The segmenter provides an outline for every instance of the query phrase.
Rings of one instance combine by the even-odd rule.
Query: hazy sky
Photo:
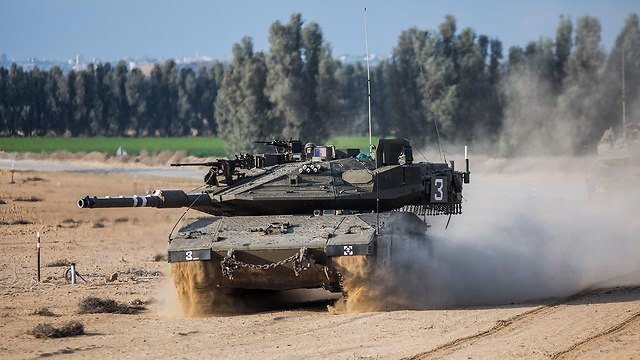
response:
[[[325,39],[332,44],[334,56],[364,54],[364,7],[368,7],[369,41],[370,53],[389,54],[395,45],[400,32],[413,26],[428,30],[437,28],[447,13],[457,17],[458,30],[471,26],[477,33],[499,38],[503,42],[505,51],[511,45],[525,46],[528,41],[536,40],[541,36],[553,38],[560,14],[569,15],[574,22],[579,16],[590,15],[600,18],[604,48],[610,49],[629,12],[640,12],[640,0],[532,0],[528,1],[508,0],[481,1],[443,0],[370,1],[328,0],[307,1],[297,0],[231,0],[227,1],[205,0],[102,1],[80,0],[0,0],[0,53],[6,54],[9,59],[24,60],[30,58],[64,60],[72,58],[79,53],[89,60],[96,58],[107,62],[129,57],[175,58],[199,54],[225,60],[230,58],[232,45],[246,35],[253,38],[256,50],[268,50],[268,28],[275,21],[287,22],[292,13],[300,12],[304,20],[317,22],[321,26]]]

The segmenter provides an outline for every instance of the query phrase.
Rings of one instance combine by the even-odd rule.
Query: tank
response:
[[[622,129],[617,136],[612,128],[607,129],[604,133],[597,147],[597,151],[596,162],[590,166],[587,178],[588,182],[588,189],[591,196],[607,198],[609,196],[614,196],[628,194],[628,191],[637,189],[636,179],[640,176],[640,124],[623,122]]]
[[[465,158],[465,171],[456,171],[453,163],[415,162],[409,141],[404,139],[381,139],[368,155],[356,149],[340,150],[330,145],[318,145],[291,140],[262,142],[275,148],[274,152],[256,155],[242,154],[234,158],[198,163],[177,163],[170,166],[200,166],[210,168],[204,177],[204,187],[199,191],[186,193],[181,190],[158,190],[148,196],[102,197],[88,196],[78,201],[78,207],[89,209],[126,207],[188,208],[208,214],[183,226],[168,242],[168,261],[172,264],[175,282],[193,289],[213,288],[220,290],[280,290],[306,288],[321,288],[347,296],[343,288],[344,275],[337,264],[341,258],[363,257],[375,263],[389,261],[394,244],[416,234],[425,235],[428,227],[426,216],[450,216],[462,213],[462,185],[470,181],[469,160]]]
[[[611,197],[621,197],[629,199],[629,195],[634,195],[634,201],[639,196],[637,183],[636,179],[640,178],[640,123],[636,121],[627,122],[626,100],[625,51],[623,46],[621,59],[621,75],[620,79],[621,87],[621,123],[617,135],[612,126],[606,130],[597,146],[597,152],[596,161],[590,165],[587,174],[587,188],[589,196],[593,198],[607,200]]]
[[[640,164],[640,124],[629,124],[625,123],[621,136],[616,136],[612,128],[607,129],[604,133],[597,147],[597,159],[601,162],[609,166],[620,167],[631,165],[636,165]]]

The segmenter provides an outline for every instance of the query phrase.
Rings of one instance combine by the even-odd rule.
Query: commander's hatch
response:
[[[390,165],[404,165],[405,163],[409,164],[413,162],[412,152],[410,144],[407,139],[380,139],[376,152],[376,161],[377,167],[380,167]]]

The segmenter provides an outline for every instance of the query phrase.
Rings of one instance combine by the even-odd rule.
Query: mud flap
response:
[[[367,255],[373,255],[375,254],[373,242],[368,244],[359,244],[335,245],[331,245],[327,246],[326,251],[327,256],[331,257],[344,256]]]
[[[212,259],[212,253],[211,249],[200,249],[196,250],[187,250],[173,251],[169,251],[168,256],[168,263],[177,262],[200,261]]]

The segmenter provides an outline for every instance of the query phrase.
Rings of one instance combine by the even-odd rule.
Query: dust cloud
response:
[[[299,289],[275,291],[267,290],[234,289],[216,286],[222,277],[219,263],[211,261],[198,261],[196,262],[185,262],[171,263],[172,284],[167,283],[157,294],[158,300],[157,313],[166,317],[193,317],[226,316],[304,307],[308,306],[315,307],[335,301],[337,296],[321,289]]]
[[[176,288],[173,283],[171,277],[167,277],[155,294],[152,306],[153,311],[162,317],[171,318],[178,318],[183,316],[181,306],[177,294]]]
[[[561,112],[557,105],[558,97],[551,83],[532,71],[520,70],[510,74],[501,82],[503,96],[506,103],[498,152],[502,155],[513,156],[524,156],[534,154],[542,155],[563,154],[571,154],[576,146],[575,141],[577,137],[576,121],[568,114]],[[477,136],[476,141],[483,138]]]
[[[192,262],[180,262],[171,264],[171,271],[178,302],[183,316],[190,317],[200,317],[226,313],[235,313],[243,311],[244,307],[241,301],[235,299],[232,295],[217,287],[215,280],[220,278],[220,271],[219,266],[215,266],[213,261],[196,261]]]
[[[382,267],[355,260],[340,264],[350,275],[345,284],[349,293],[345,311],[440,308],[532,302],[566,296],[588,289],[640,285],[640,253],[639,188],[627,188],[591,196],[587,193],[586,179],[589,167],[587,159],[527,158],[506,160],[486,160],[475,166],[471,183],[465,187],[465,201],[462,215],[454,216],[448,230],[443,229],[447,219],[426,218],[432,225],[425,237],[394,243],[391,266]]]

